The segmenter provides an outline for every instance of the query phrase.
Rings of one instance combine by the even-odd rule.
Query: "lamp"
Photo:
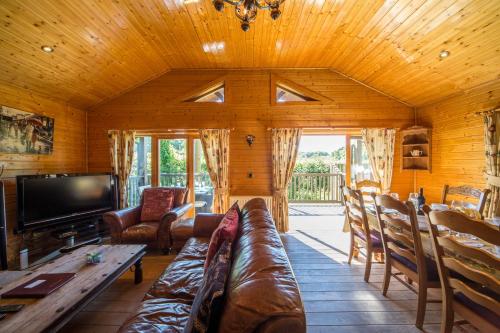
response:
[[[255,139],[255,136],[250,134],[249,133],[246,137],[246,140],[249,146],[250,148],[253,143]]]
[[[224,9],[224,2],[235,7],[235,14],[241,22],[241,29],[246,32],[250,29],[250,23],[256,19],[258,9],[270,11],[270,15],[273,20],[277,20],[281,14],[279,7],[286,0],[212,0],[215,9],[221,13]]]

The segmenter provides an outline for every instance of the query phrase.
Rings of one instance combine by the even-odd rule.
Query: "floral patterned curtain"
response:
[[[272,150],[273,172],[273,216],[275,221],[276,227],[279,232],[287,232],[289,228],[288,219],[288,185],[291,179],[295,164],[302,130],[295,128],[272,129]]]
[[[395,141],[395,129],[390,129],[378,128],[376,129],[362,129],[362,137],[366,147],[368,156],[370,162],[372,173],[376,181],[380,182],[382,186],[382,193],[390,193],[393,170],[394,149]]]
[[[229,145],[230,131],[227,129],[204,129],[200,131],[200,136],[206,162],[212,184],[214,188],[214,194],[213,209],[214,213],[225,213],[229,208]]]
[[[108,133],[108,140],[109,144],[112,173],[118,177],[119,189],[119,208],[125,208],[128,206],[128,178],[131,171],[134,152],[135,132],[127,130],[119,131],[121,130],[110,130]]]
[[[485,147],[487,185],[491,192],[487,201],[486,204],[484,216],[490,218],[497,216],[500,194],[500,152],[499,143],[500,145],[498,126],[500,123],[500,113],[493,111],[484,113],[483,117],[484,121],[484,133]]]

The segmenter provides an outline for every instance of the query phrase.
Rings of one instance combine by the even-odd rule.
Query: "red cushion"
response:
[[[224,241],[234,242],[238,230],[239,214],[239,208],[236,202],[227,212],[217,227],[212,234],[208,249],[204,267],[206,271],[210,263]]]
[[[151,188],[143,190],[143,204],[141,212],[141,221],[158,221],[166,213],[170,211],[173,207],[174,195],[173,191],[169,189],[159,188]]]

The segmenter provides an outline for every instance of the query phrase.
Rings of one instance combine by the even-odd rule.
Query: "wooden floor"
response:
[[[90,304],[71,321],[65,326],[61,332],[68,333],[115,333],[127,318],[131,317],[147,291],[154,282],[175,257],[173,254],[168,256],[157,253],[146,254],[143,260],[144,281],[138,285],[134,285],[134,275],[132,271],[126,273]]]
[[[390,333],[402,332],[407,333],[420,332],[414,325],[416,314],[416,295],[395,279],[391,281],[387,298],[382,296],[380,291],[383,273],[381,264],[374,264],[369,284],[363,281],[364,265],[361,258],[348,266],[347,262],[348,236],[341,232],[343,216],[334,213],[312,216],[291,216],[292,231],[283,236],[283,240],[302,293],[307,318],[308,332],[369,333],[377,332]],[[174,257],[157,254],[145,256],[144,263],[145,281],[137,286],[133,284],[133,273],[127,273],[69,323],[62,332],[73,333],[90,332],[94,333],[107,332],[115,332],[134,310],[151,284],[171,261]],[[441,311],[440,304],[429,303],[424,329],[427,332],[439,332]],[[455,328],[455,332],[476,332],[472,327],[464,326]],[[431,298],[439,298],[439,293],[434,293]]]

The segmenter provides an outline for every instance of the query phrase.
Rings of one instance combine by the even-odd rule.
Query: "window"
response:
[[[133,207],[138,205],[140,200],[140,196],[144,188],[151,187],[151,170],[151,163],[152,153],[151,146],[152,141],[150,136],[144,136],[140,137],[136,137],[135,140],[134,154],[131,171],[128,182],[128,194],[129,192],[128,200],[129,206]]]
[[[211,88],[203,92],[198,95],[188,99],[184,101],[187,102],[202,102],[223,103],[224,101],[224,92],[225,94],[224,85],[222,84]]]
[[[135,142],[135,148],[131,173],[129,177],[128,187],[129,191],[129,206],[133,207],[139,205],[142,192],[144,188],[157,186],[166,187],[186,187],[190,189],[188,201],[194,205],[194,209],[188,212],[186,217],[191,217],[197,213],[212,213],[213,195],[213,187],[208,172],[201,142],[197,134],[190,133],[188,134],[172,134],[145,136],[137,136]]]
[[[195,213],[208,213],[212,212],[213,194],[213,187],[209,176],[207,167],[200,139],[194,139],[193,159],[194,173],[194,181],[195,203]]]
[[[188,183],[187,174],[187,156],[186,152],[187,148],[187,139],[159,139],[159,170],[160,172],[159,185],[163,187],[186,187]]]
[[[299,92],[294,91],[289,88],[282,86],[277,85],[279,86],[276,86],[276,102],[280,103],[285,102],[297,102],[318,101],[315,99],[307,96],[299,93]]]
[[[351,184],[355,184],[357,181],[366,180],[373,180],[373,177],[369,160],[365,145],[361,137],[351,137],[350,143],[351,149]]]

